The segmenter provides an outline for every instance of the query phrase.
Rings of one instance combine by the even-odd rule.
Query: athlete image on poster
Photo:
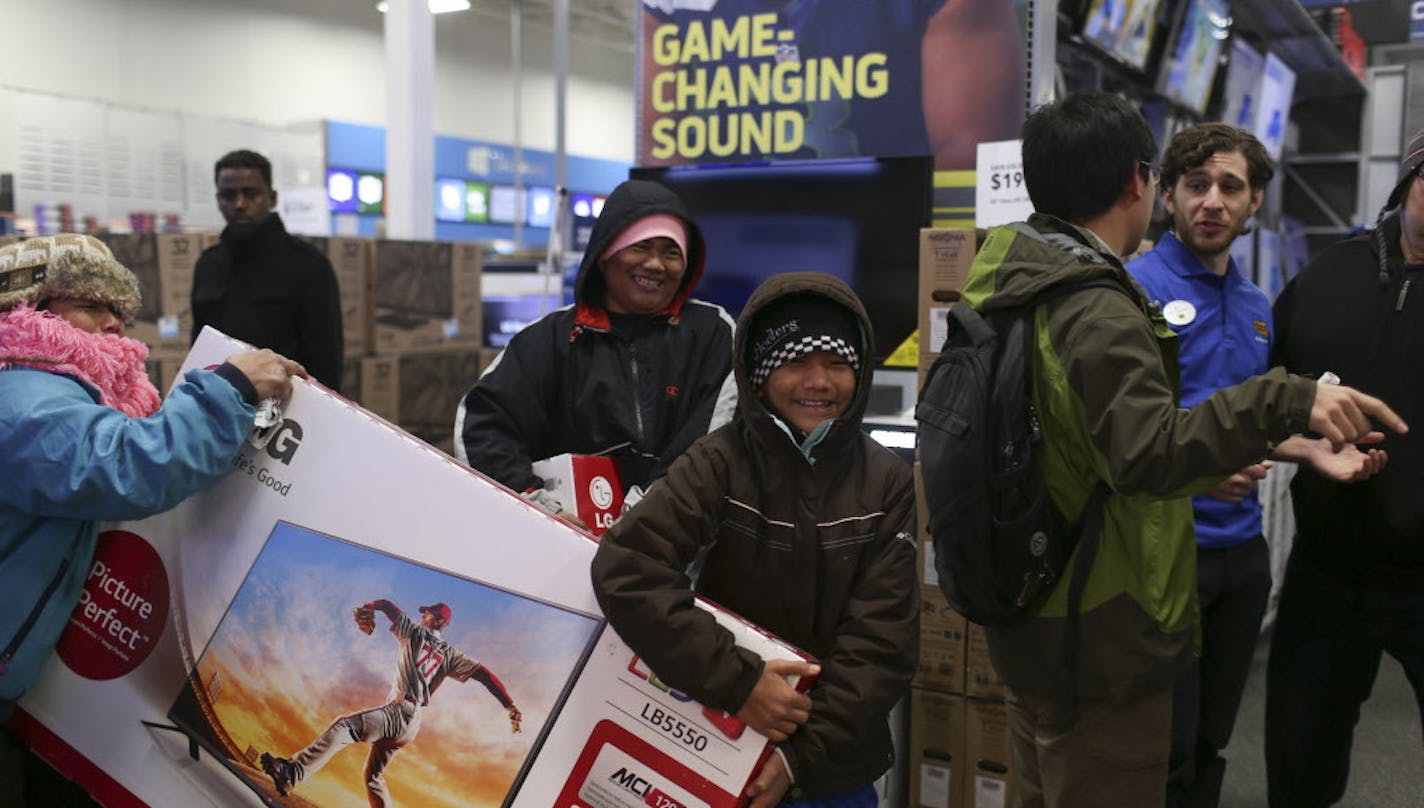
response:
[[[862,156],[934,155],[936,170],[973,170],[977,143],[1017,138],[1024,113],[1027,81],[1024,31],[1013,0],[645,0],[640,25],[638,163],[643,166]]]
[[[519,786],[525,761],[539,746],[603,625],[601,616],[571,610],[280,521],[258,554],[169,713],[174,722],[267,804],[294,806],[397,805],[452,808],[501,806]],[[352,592],[383,595],[352,604]]]
[[[365,635],[373,634],[377,610],[390,620],[390,630],[400,643],[396,675],[385,704],[338,718],[318,737],[290,759],[263,752],[259,762],[281,796],[322,767],[340,750],[354,741],[371,744],[363,779],[372,807],[390,805],[390,797],[382,774],[397,752],[414,739],[419,730],[422,710],[429,705],[431,696],[447,678],[462,682],[475,679],[507,710],[512,732],[519,733],[522,716],[503,684],[491,671],[448,643],[439,632],[450,624],[453,610],[443,602],[420,607],[421,618],[418,624],[388,600],[376,599],[354,609],[355,624]]]

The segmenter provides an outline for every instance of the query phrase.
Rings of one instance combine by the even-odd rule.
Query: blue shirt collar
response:
[[[1170,230],[1164,232],[1155,247],[1156,250],[1161,250],[1165,265],[1174,273],[1182,277],[1205,275],[1216,277],[1214,273],[1202,263],[1192,251],[1188,248]],[[1234,283],[1244,280],[1233,257],[1229,257],[1225,279]]]

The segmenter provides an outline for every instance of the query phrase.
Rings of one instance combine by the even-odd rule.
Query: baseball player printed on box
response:
[[[512,733],[520,733],[522,715],[503,684],[493,672],[446,641],[439,632],[453,620],[450,606],[442,602],[420,607],[418,623],[388,600],[378,598],[353,609],[356,626],[367,635],[374,633],[376,611],[385,615],[400,646],[396,675],[385,705],[338,717],[323,733],[289,759],[263,752],[259,762],[282,797],[325,764],[350,743],[363,742],[371,744],[363,776],[372,808],[393,805],[382,774],[397,753],[418,735],[422,712],[446,678],[464,682],[475,679],[507,710]]]
[[[168,716],[265,804],[297,806],[416,805],[426,808],[496,808],[523,784],[521,768],[542,739],[603,623],[595,613],[570,609],[286,522],[278,522],[227,606]]]

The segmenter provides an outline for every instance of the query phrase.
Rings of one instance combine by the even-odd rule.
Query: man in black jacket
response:
[[[278,193],[272,187],[271,162],[256,152],[241,150],[226,154],[215,164],[216,199],[227,224],[218,244],[204,252],[195,266],[191,303],[194,340],[206,324],[261,348],[268,348],[299,362],[322,384],[339,392],[343,357],[343,336],[339,295],[335,274],[329,260],[311,245],[288,234],[275,208]]]
[[[1390,460],[1379,474],[1355,485],[1333,482],[1303,466],[1291,485],[1297,533],[1282,587],[1267,676],[1266,753],[1271,808],[1307,808],[1335,804],[1346,790],[1353,732],[1361,704],[1369,695],[1384,651],[1399,661],[1414,689],[1424,725],[1424,434],[1391,435],[1382,445]],[[1374,229],[1326,248],[1288,284],[1274,305],[1277,339],[1272,359],[1290,371],[1317,376],[1331,371],[1344,383],[1386,400],[1408,421],[1424,417],[1424,387],[1414,364],[1424,352],[1424,288],[1419,288],[1424,264],[1424,134],[1420,131],[1406,149],[1396,185]]]
[[[702,234],[678,196],[655,182],[628,180],[612,191],[596,223],[575,282],[576,304],[554,311],[520,331],[462,400],[455,419],[455,457],[551,511],[572,511],[573,504],[550,501],[531,463],[562,454],[602,454],[614,457],[629,504],[696,439],[730,418],[736,397],[730,378],[733,322],[725,309],[689,298],[703,270],[706,249]]]

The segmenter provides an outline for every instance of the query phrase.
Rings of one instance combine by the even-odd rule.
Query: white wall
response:
[[[383,18],[367,0],[0,0],[7,45],[0,87],[103,100],[118,104],[277,124],[329,119],[385,125]],[[504,16],[467,12],[436,16],[436,76],[434,126],[436,133],[512,144],[514,136],[510,26]],[[577,40],[570,45],[566,148],[570,154],[633,161],[634,152],[633,53]],[[524,147],[553,150],[555,144],[551,30],[526,23],[522,32],[522,136]],[[0,171],[13,171],[13,113],[0,92]]]

